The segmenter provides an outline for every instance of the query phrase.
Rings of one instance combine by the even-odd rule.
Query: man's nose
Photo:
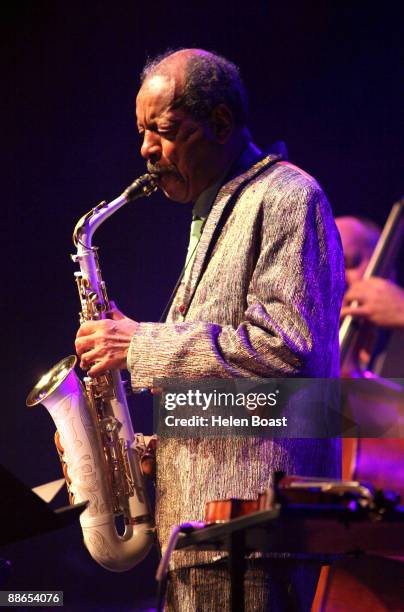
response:
[[[149,160],[154,163],[154,162],[159,160],[161,156],[161,145],[160,136],[156,133],[147,129],[144,133],[143,142],[140,151],[141,155],[144,159]]]

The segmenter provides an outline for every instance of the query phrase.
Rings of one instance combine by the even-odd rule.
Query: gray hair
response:
[[[175,107],[184,109],[196,119],[201,120],[209,119],[214,108],[222,103],[226,104],[231,111],[236,125],[242,127],[246,125],[248,114],[248,101],[246,91],[241,79],[238,67],[233,63],[216,53],[201,51],[201,53],[191,55],[186,61],[184,84],[182,92],[175,102]],[[141,83],[155,74],[165,74],[169,67],[164,67],[165,61],[177,51],[170,50],[163,54],[148,60],[141,74]]]

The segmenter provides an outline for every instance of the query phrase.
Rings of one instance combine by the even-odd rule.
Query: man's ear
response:
[[[233,131],[234,127],[234,121],[232,112],[226,104],[222,103],[215,107],[212,112],[210,120],[210,124],[211,128],[214,133],[218,143],[225,144],[229,138]]]

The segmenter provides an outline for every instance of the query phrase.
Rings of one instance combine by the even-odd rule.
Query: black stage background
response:
[[[79,2],[18,2],[19,12],[7,15],[3,50],[3,111],[6,133],[2,151],[7,222],[3,223],[3,276],[6,311],[2,318],[4,371],[0,461],[31,487],[60,477],[59,464],[52,444],[53,424],[44,407],[25,409],[25,396],[40,374],[62,357],[72,352],[77,323],[78,300],[73,279],[71,232],[81,214],[102,199],[111,200],[144,169],[135,128],[133,108],[139,73],[146,57],[173,47],[199,46],[218,51],[239,64],[251,96],[251,127],[257,143],[264,148],[276,139],[286,140],[290,159],[315,176],[327,192],[336,214],[361,214],[383,223],[394,200],[402,194],[400,110],[400,3],[338,2],[227,1],[198,3]],[[191,209],[168,201],[157,194],[122,210],[98,231],[96,243],[100,246],[103,274],[111,296],[126,314],[139,320],[158,320],[184,259]],[[77,526],[0,550],[0,555],[13,560],[13,574],[4,588],[65,590],[65,610],[135,609],[136,603],[154,594],[154,556],[133,571],[120,576],[97,567],[81,545],[81,532]],[[135,400],[135,428],[150,430],[150,402],[146,397]]]

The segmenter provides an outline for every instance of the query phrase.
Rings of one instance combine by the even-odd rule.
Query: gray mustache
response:
[[[178,175],[177,168],[173,165],[163,165],[163,166],[157,163],[155,164],[149,161],[147,161],[147,169],[150,174],[154,174],[158,176],[161,175],[169,173],[173,173],[177,175]]]

